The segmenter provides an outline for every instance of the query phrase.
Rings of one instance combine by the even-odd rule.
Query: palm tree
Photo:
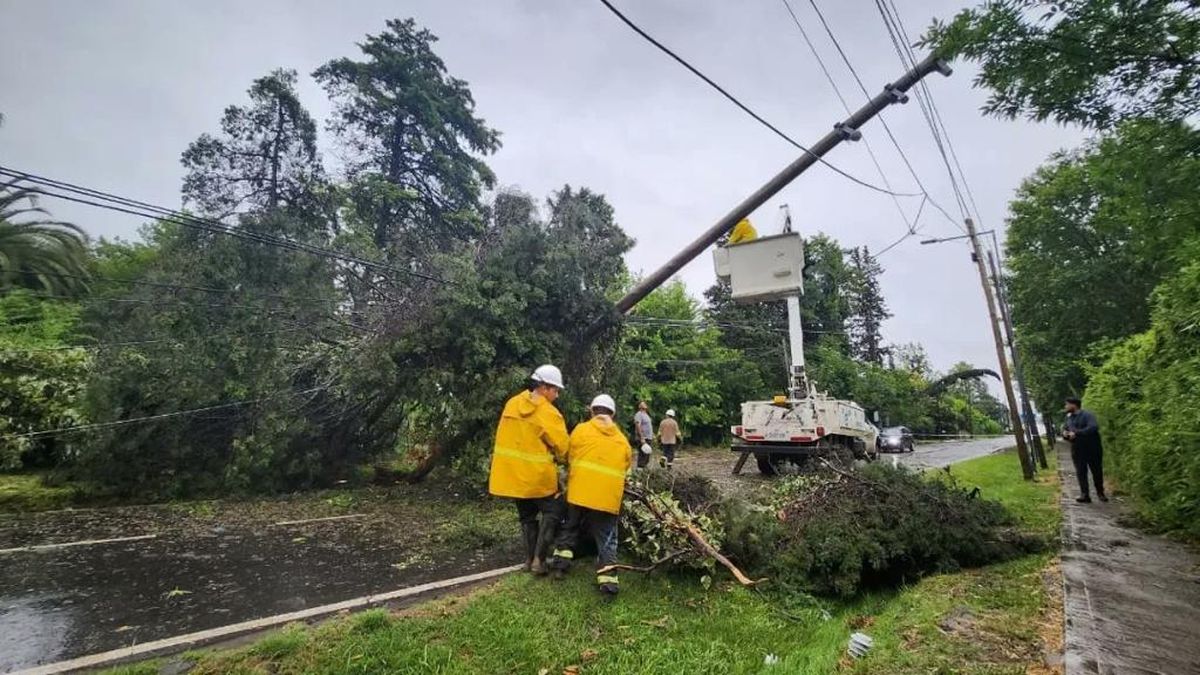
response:
[[[36,190],[20,186],[16,180],[0,184],[0,291],[16,288],[26,288],[60,294],[75,295],[85,290],[88,273],[88,249],[86,236],[80,228],[72,224],[47,220],[15,221],[20,218],[49,215],[36,205]]]

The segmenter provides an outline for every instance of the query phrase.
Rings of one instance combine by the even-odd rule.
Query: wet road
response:
[[[481,539],[445,541],[445,528],[422,528],[398,519],[396,513],[369,513],[351,519],[282,524],[262,520],[223,523],[221,516],[166,521],[145,515],[157,506],[50,514],[0,515],[0,674],[181,634],[336,602],[508,564],[518,557],[513,542]],[[80,543],[132,535],[146,538]],[[46,547],[64,543],[78,544],[65,547]]]
[[[1016,443],[1011,435],[997,438],[984,438],[960,441],[951,441],[932,444],[919,444],[912,453],[887,453],[880,456],[881,461],[890,462],[892,457],[898,458],[899,463],[915,468],[938,468],[962,461],[989,454],[1012,446]]]

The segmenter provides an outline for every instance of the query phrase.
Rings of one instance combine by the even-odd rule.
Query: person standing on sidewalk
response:
[[[672,468],[675,454],[675,450],[680,439],[680,432],[678,424],[675,418],[676,412],[672,409],[668,409],[665,414],[667,416],[660,422],[659,429],[659,439],[661,446],[665,468]]]
[[[653,423],[648,411],[648,405],[644,400],[638,403],[638,411],[634,416],[635,435],[637,448],[637,468],[644,468],[648,465],[651,453],[652,443],[654,438]]]
[[[561,371],[553,365],[542,365],[533,372],[529,389],[516,394],[507,401],[498,424],[489,475],[489,493],[495,496],[514,499],[525,546],[525,568],[540,576],[547,573],[546,560],[554,541],[562,514],[559,483],[556,462],[564,464],[569,447],[569,438],[563,417],[554,404],[564,387]]]
[[[1074,397],[1066,398],[1066,411],[1067,415],[1062,436],[1071,443],[1071,452],[1079,483],[1081,495],[1075,500],[1080,503],[1090,503],[1088,476],[1089,469],[1099,498],[1103,503],[1108,501],[1104,488],[1103,473],[1102,445],[1097,418],[1093,413],[1082,409],[1080,399]]]
[[[617,594],[619,587],[616,563],[618,546],[618,523],[627,474],[630,464],[630,444],[614,420],[615,404],[611,396],[602,394],[595,397],[590,406],[592,419],[576,426],[570,437],[570,449],[568,455],[567,520],[556,541],[554,555],[547,564],[559,578],[570,568],[580,537],[590,533],[597,547],[596,584],[604,598],[609,601]]]

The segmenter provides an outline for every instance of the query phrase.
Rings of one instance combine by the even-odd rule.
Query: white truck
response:
[[[868,420],[863,408],[852,401],[836,399],[816,390],[806,376],[799,300],[803,291],[803,241],[799,233],[787,232],[715,249],[714,259],[717,275],[731,280],[732,297],[736,302],[787,301],[790,360],[788,393],[766,401],[743,402],[741,423],[731,427],[733,439],[731,449],[740,455],[733,472],[738,473],[752,454],[761,473],[774,476],[787,464],[801,466],[814,456],[826,456],[844,461],[875,458],[877,430]]]

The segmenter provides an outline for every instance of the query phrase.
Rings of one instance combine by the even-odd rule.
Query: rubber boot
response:
[[[538,540],[538,533],[539,529],[537,523],[522,523],[522,535],[525,546],[525,562],[524,569],[527,571],[531,570],[532,564],[536,557],[536,552]]]

